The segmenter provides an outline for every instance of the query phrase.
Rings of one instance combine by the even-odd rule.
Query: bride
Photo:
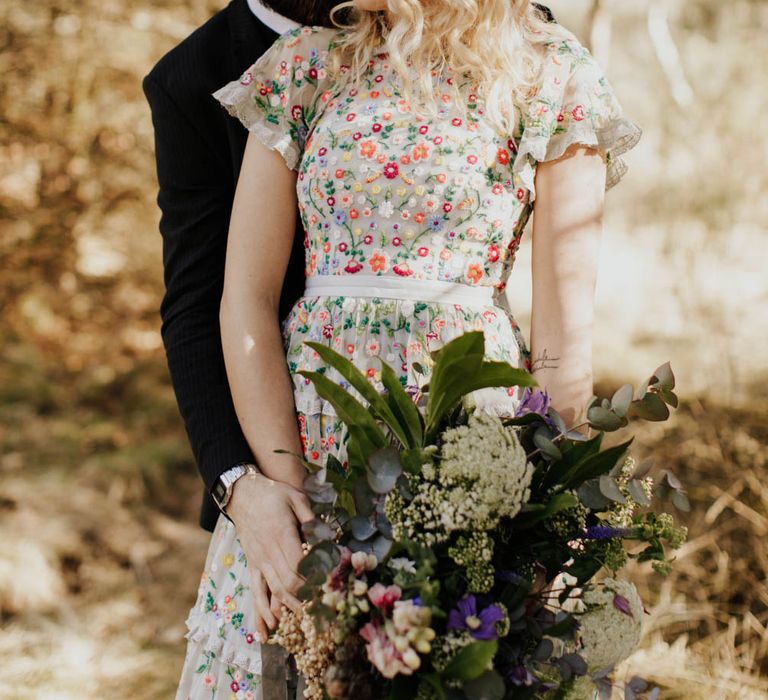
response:
[[[281,605],[296,608],[301,548],[298,524],[313,517],[302,488],[305,467],[290,452],[323,464],[329,454],[345,462],[345,435],[337,416],[297,371],[323,369],[323,362],[303,341],[317,340],[348,356],[377,386],[381,359],[399,370],[402,383],[414,397],[429,379],[431,352],[466,330],[484,330],[487,356],[531,370],[567,423],[574,423],[592,394],[592,340],[593,302],[605,190],[620,180],[626,168],[619,156],[638,141],[641,129],[626,117],[598,64],[574,36],[526,0],[354,0],[337,6],[349,10],[344,28],[301,27],[287,32],[241,76],[213,94],[250,131],[231,216],[220,319],[227,372],[238,417],[258,465],[242,465],[220,496],[225,508],[213,534],[195,606],[190,610],[187,654],[176,698],[276,698],[264,689],[261,642],[276,625]],[[533,293],[530,348],[503,296],[526,222],[533,212]],[[305,228],[306,290],[284,319],[279,319],[278,302],[297,216]],[[477,395],[479,409],[502,415],[512,414],[521,397],[516,390],[492,389]]]

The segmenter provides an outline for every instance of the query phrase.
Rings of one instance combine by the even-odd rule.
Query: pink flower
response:
[[[583,107],[582,105],[578,105],[572,109],[572,116],[574,120],[579,121],[583,120],[585,116]]]
[[[380,583],[375,583],[368,591],[368,597],[375,607],[379,609],[386,615],[392,608],[395,602],[399,600],[402,594],[401,588],[396,585],[385,586]]]
[[[403,662],[402,655],[398,652],[393,643],[383,629],[369,622],[360,631],[361,637],[367,642],[366,649],[368,659],[385,678],[392,678],[398,674],[411,675],[413,670]]]
[[[215,681],[213,676],[209,674],[204,677],[203,682],[203,683],[206,688],[210,688],[213,687]]]

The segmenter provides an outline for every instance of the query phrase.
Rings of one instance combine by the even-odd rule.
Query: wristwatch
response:
[[[222,513],[226,514],[226,508],[231,498],[235,482],[242,477],[248,474],[255,475],[260,473],[256,465],[249,463],[238,463],[221,474],[217,479],[212,487],[211,494]]]

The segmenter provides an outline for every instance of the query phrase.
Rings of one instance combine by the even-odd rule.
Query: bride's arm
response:
[[[542,389],[547,388],[553,405],[570,427],[577,418],[583,417],[583,410],[593,391],[592,341],[593,335],[594,297],[601,236],[606,173],[606,166],[600,153],[595,149],[576,144],[569,147],[561,158],[538,164],[535,184],[536,198],[533,219],[531,351],[534,373]]]
[[[297,209],[295,188],[296,172],[289,169],[277,151],[269,149],[249,133],[234,200],[227,245],[224,286],[220,310],[220,319],[223,351],[234,405],[245,436],[261,471],[270,478],[302,488],[306,470],[294,456],[274,453],[275,449],[285,449],[298,454],[302,452],[294,403],[292,385],[286,362],[279,322],[279,300],[295,232]]]

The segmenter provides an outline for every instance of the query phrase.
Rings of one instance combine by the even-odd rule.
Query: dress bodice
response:
[[[519,175],[511,170],[518,147],[514,139],[502,137],[484,117],[483,108],[469,86],[460,86],[471,108],[463,115],[445,91],[436,118],[415,117],[400,92],[386,53],[376,55],[362,85],[345,90],[329,100],[308,139],[298,170],[297,196],[307,238],[307,276],[364,274],[499,287],[512,263],[517,242],[529,210],[528,193]]]

